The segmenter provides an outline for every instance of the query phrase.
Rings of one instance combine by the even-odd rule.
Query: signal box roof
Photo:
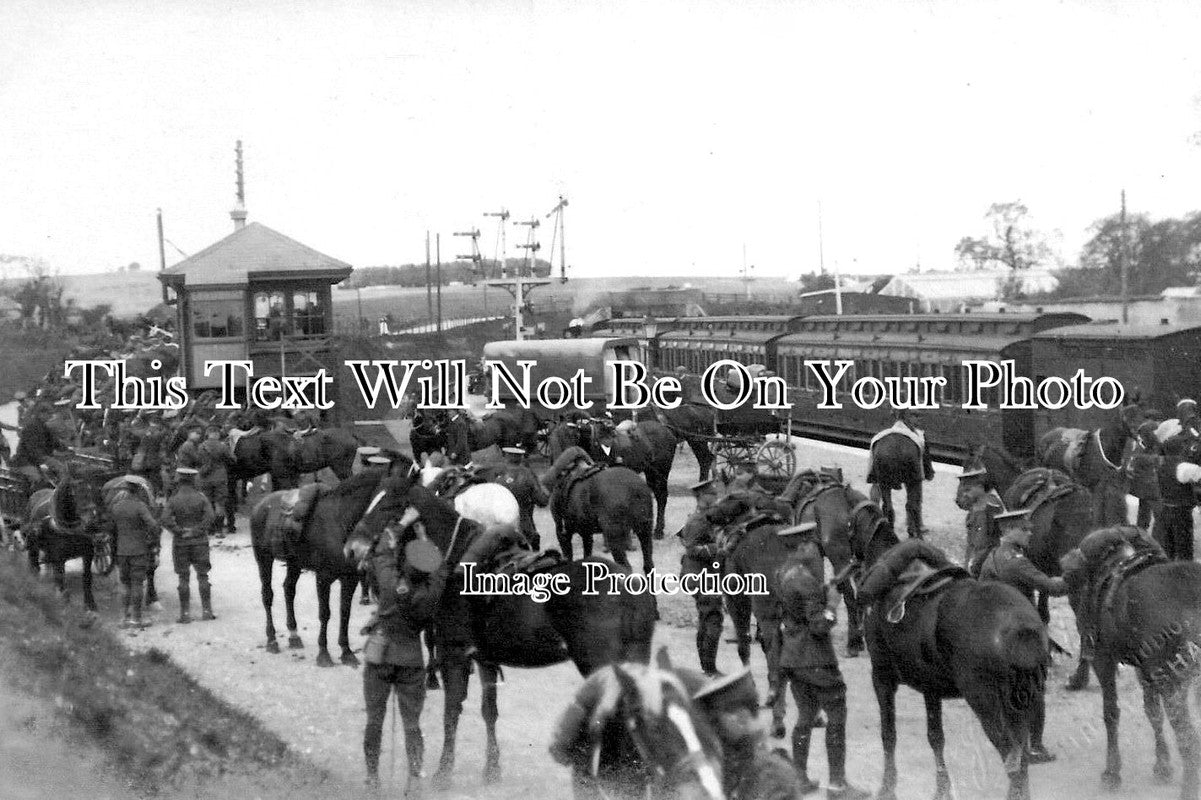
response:
[[[326,281],[331,284],[340,282],[350,275],[353,269],[349,264],[325,255],[257,222],[249,224],[203,250],[164,270],[159,275],[159,280],[172,287],[208,285],[245,285],[256,279],[289,279],[306,278]]]

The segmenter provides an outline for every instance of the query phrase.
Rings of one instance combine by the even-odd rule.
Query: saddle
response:
[[[1092,582],[1088,596],[1093,618],[1097,619],[1100,615],[1111,611],[1115,595],[1120,587],[1128,578],[1132,577],[1148,567],[1167,562],[1166,557],[1152,549],[1136,550],[1132,555],[1126,555],[1120,550],[1109,556]]]
[[[745,519],[736,521],[727,525],[718,533],[717,540],[718,549],[723,554],[727,555],[735,550],[747,533],[755,528],[768,524],[779,524],[788,522],[779,514],[770,510],[756,510]]]
[[[518,574],[535,574],[546,571],[563,563],[564,559],[560,552],[553,549],[542,552],[533,551],[519,546],[512,546],[494,555],[487,566],[487,572],[512,576]]]
[[[246,430],[234,428],[229,431],[229,438],[228,438],[231,455],[235,455],[237,444],[242,438],[256,434],[262,431],[260,427],[256,426]]]
[[[1045,468],[1039,468],[1021,476],[1024,480],[1028,474],[1030,482],[1018,496],[1013,504],[1015,508],[1026,508],[1031,516],[1043,505],[1050,503],[1074,492],[1078,486],[1065,474],[1056,470]]]
[[[277,508],[277,519],[269,519],[268,528],[271,534],[271,549],[278,557],[287,558],[295,553],[295,547],[319,499],[334,488],[319,481],[285,492]]]
[[[428,488],[436,495],[444,500],[450,502],[467,488],[473,485],[487,482],[485,476],[479,474],[475,468],[457,467],[451,467],[444,470],[431,484]]]
[[[814,504],[820,495],[830,489],[843,486],[842,482],[835,477],[823,472],[816,473],[818,480],[795,507],[794,514],[795,519],[801,519],[805,511]]]
[[[890,623],[897,624],[903,620],[906,612],[906,603],[913,598],[936,594],[949,584],[963,578],[970,577],[964,568],[954,565],[938,568],[934,568],[922,561],[914,560],[898,578],[898,582],[890,592],[886,600],[887,611],[886,618]]]

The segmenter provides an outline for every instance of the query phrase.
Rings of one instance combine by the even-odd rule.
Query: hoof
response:
[[[297,635],[289,635],[288,640],[288,647],[291,649],[303,649],[303,640]]]
[[[861,654],[863,648],[852,648],[848,647],[845,653],[845,657],[849,659],[856,658]]]
[[[880,789],[876,795],[876,800],[897,800],[896,794],[894,789]]]
[[[452,783],[451,776],[454,767],[444,765],[440,765],[430,780],[430,786],[436,790],[446,790],[450,788]]]
[[[360,665],[360,660],[350,651],[344,651],[340,658],[340,662],[344,665],[356,667]]]
[[[1161,785],[1171,784],[1173,776],[1173,770],[1169,762],[1157,762],[1153,768],[1152,774],[1154,782]]]
[[[771,736],[774,738],[783,738],[786,734],[786,729],[784,723],[781,721],[775,721],[771,731]]]
[[[436,691],[441,690],[441,685],[437,676],[432,673],[428,675],[426,684],[427,690]]]
[[[485,767],[483,774],[483,783],[487,785],[495,784],[499,782],[501,778],[501,772],[499,764],[490,764]]]
[[[360,605],[366,606],[371,605],[371,600],[368,594],[362,594],[360,598]]]
[[[273,639],[267,643],[266,648],[267,652],[274,654],[277,654],[281,652],[280,647],[278,641]]]
[[[333,667],[335,665],[330,655],[327,651],[321,651],[317,657],[316,662],[318,667]]]
[[[1121,785],[1121,778],[1119,774],[1108,772],[1102,772],[1101,783],[1103,789],[1110,792],[1117,791]]]
[[[1069,680],[1065,687],[1067,691],[1079,691],[1085,689],[1089,683],[1089,673],[1085,670],[1078,670]]]

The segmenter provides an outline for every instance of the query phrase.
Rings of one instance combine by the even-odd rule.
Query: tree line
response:
[[[482,280],[517,276],[519,270],[528,277],[529,259],[505,259],[505,269],[501,269],[500,260],[484,260],[478,263],[466,259],[441,264],[441,284],[460,283],[473,284]],[[350,289],[376,285],[396,285],[410,287],[427,285],[427,266],[422,263],[395,266],[358,267],[343,285]],[[546,278],[551,272],[551,263],[537,258],[533,268],[533,277]],[[435,266],[429,266],[429,283],[437,284],[439,271]]]

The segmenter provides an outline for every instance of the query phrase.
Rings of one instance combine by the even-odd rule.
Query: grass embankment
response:
[[[250,716],[230,706],[204,688],[160,650],[132,653],[109,628],[99,624],[84,627],[85,617],[78,603],[66,607],[50,588],[36,580],[17,556],[0,552],[0,667],[17,689],[50,701],[88,744],[98,745],[114,772],[139,795],[208,797],[310,798],[346,796],[347,787],[293,753],[282,740]]]
[[[75,342],[69,337],[38,330],[25,332],[12,328],[0,329],[0,402],[11,400],[13,393],[19,390],[26,390],[39,383],[46,372],[52,369],[61,369],[63,361]]]

